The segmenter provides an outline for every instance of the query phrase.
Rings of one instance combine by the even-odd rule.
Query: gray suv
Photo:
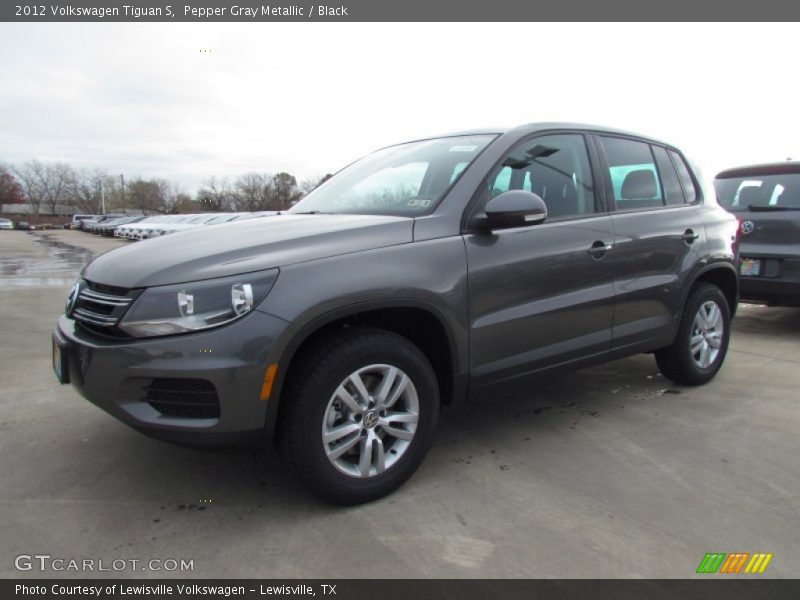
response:
[[[737,221],[706,195],[682,154],[671,145],[619,131],[561,123],[528,125],[505,131],[483,129],[384,148],[346,167],[283,215],[219,225],[212,231],[192,230],[107,252],[85,267],[53,334],[53,362],[57,377],[118,419],[153,437],[188,445],[260,444],[274,439],[299,477],[313,492],[335,503],[353,504],[381,497],[402,484],[419,466],[431,443],[441,406],[498,394],[505,386],[524,386],[541,374],[572,370],[638,353],[652,352],[666,377],[691,386],[709,381],[724,363],[737,296]]]
[[[738,218],[740,223],[740,249],[741,299],[775,305],[800,306],[800,162],[786,162],[733,168],[719,173],[714,181],[720,204]]]

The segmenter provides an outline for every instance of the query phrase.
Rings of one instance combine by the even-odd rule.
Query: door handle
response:
[[[699,238],[699,234],[696,233],[690,228],[684,232],[682,236],[683,242],[684,240],[687,244],[691,244]]]
[[[601,259],[605,254],[607,252],[613,249],[613,244],[607,244],[602,241],[595,241],[592,245],[588,251],[591,256],[596,259]]]

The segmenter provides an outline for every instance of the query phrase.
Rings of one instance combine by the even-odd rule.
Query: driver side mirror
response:
[[[490,230],[529,226],[545,221],[547,217],[547,208],[543,199],[535,193],[523,190],[510,190],[500,194],[488,201],[484,209],[486,216],[475,220],[476,227],[483,230]]]

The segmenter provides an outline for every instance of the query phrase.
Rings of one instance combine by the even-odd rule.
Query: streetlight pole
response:
[[[104,216],[106,212],[105,209],[105,199],[103,182],[101,179],[100,184],[101,201],[102,209],[102,213]]]
[[[125,197],[125,185],[124,178],[123,174],[120,174],[121,189],[122,201],[122,212],[123,214],[127,214],[126,210]]]

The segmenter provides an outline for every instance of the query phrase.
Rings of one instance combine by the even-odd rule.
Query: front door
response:
[[[471,374],[475,386],[510,380],[556,366],[570,364],[589,358],[604,358],[609,352],[614,305],[613,290],[613,234],[611,217],[602,210],[595,187],[584,135],[571,133],[537,136],[516,145],[488,177],[476,211],[480,211],[490,197],[511,189],[525,189],[542,196],[548,208],[548,219],[540,224],[485,233],[465,233],[465,240],[468,264]]]

